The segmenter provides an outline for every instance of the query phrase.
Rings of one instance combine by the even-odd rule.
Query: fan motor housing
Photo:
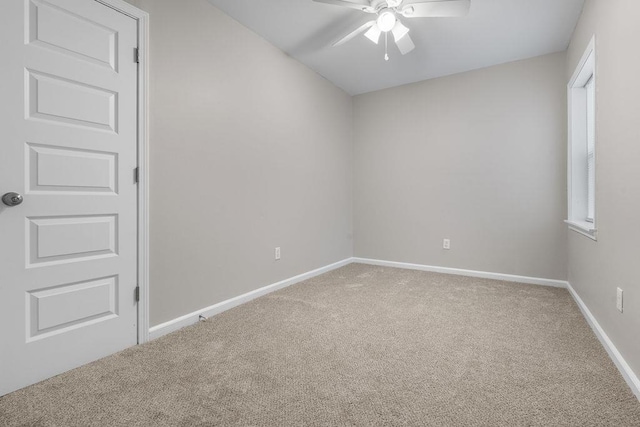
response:
[[[390,6],[387,2],[387,0],[371,0],[371,7],[377,11],[378,13],[382,10],[390,7]]]

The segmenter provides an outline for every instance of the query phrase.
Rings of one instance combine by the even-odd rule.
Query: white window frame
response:
[[[595,37],[593,37],[581,59],[568,85],[568,218],[566,222],[572,230],[596,240],[595,177],[596,147],[596,87],[597,83],[596,74],[596,64]]]

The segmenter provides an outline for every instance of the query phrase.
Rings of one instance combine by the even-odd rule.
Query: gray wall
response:
[[[640,38],[640,3],[636,0],[588,0],[569,48],[565,80],[568,82],[592,36],[596,35],[596,215],[598,234],[597,242],[573,232],[569,232],[569,281],[601,325],[636,374],[640,375],[640,156],[640,54],[638,46]],[[616,286],[624,289],[624,315],[616,310]]]
[[[304,66],[289,57],[203,0],[131,0],[133,4],[150,13],[151,42],[150,109],[151,288],[150,297],[151,325],[155,325],[255,289],[352,256],[352,192],[351,183],[352,145],[352,100],[349,96]],[[274,261],[275,246],[282,247],[282,260]]]
[[[566,85],[564,77],[565,53],[559,53],[358,96],[354,98],[355,144],[354,198],[355,256],[361,257],[556,279],[566,279],[566,248],[567,232],[563,222],[566,216]],[[451,251],[442,250],[442,238],[451,238]]]

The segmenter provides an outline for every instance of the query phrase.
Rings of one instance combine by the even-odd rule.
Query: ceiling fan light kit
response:
[[[385,33],[385,60],[388,60],[387,43],[388,32],[392,33],[396,44],[401,54],[405,55],[415,49],[415,45],[409,34],[410,29],[401,22],[399,17],[410,18],[449,17],[459,17],[468,15],[471,0],[348,0],[312,0],[316,2],[355,9],[366,13],[378,15],[376,19],[368,22],[344,36],[333,44],[334,47],[345,43],[362,33],[371,41],[378,45],[382,33]]]
[[[376,23],[377,27],[383,32],[388,32],[394,28],[397,19],[394,12],[390,9],[385,9],[379,13]]]
[[[405,36],[409,33],[409,29],[398,20],[392,30],[394,37],[396,43]]]
[[[373,26],[365,33],[365,37],[366,37],[377,45],[379,42],[380,36],[382,33],[378,26]]]

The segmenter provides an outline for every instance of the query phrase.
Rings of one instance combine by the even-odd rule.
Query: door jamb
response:
[[[138,24],[138,92],[137,97],[138,131],[137,140],[138,172],[138,246],[137,275],[139,291],[139,300],[137,306],[137,327],[138,345],[149,341],[149,119],[149,99],[148,95],[149,57],[148,51],[149,39],[149,14],[122,0],[94,0],[136,20]]]

